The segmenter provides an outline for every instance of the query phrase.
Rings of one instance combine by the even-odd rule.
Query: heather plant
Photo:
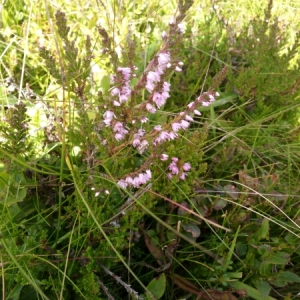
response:
[[[133,84],[137,69],[133,63],[133,42],[129,42],[129,51],[126,66],[122,67],[113,48],[112,40],[103,27],[99,26],[98,31],[102,38],[103,55],[109,55],[114,73],[111,77],[111,89],[92,97],[89,92],[89,86],[87,82],[92,55],[90,38],[86,38],[84,57],[80,57],[74,40],[70,40],[66,17],[61,11],[57,11],[56,16],[57,31],[63,43],[63,49],[57,57],[45,48],[41,48],[41,53],[51,74],[63,88],[62,120],[55,122],[56,137],[51,136],[47,127],[44,132],[48,159],[34,153],[36,167],[29,167],[30,177],[42,182],[41,186],[28,190],[28,195],[32,197],[34,193],[37,201],[45,197],[44,207],[47,217],[41,209],[39,214],[48,220],[52,220],[52,230],[44,230],[41,252],[61,251],[69,257],[71,243],[65,246],[63,237],[68,224],[73,224],[72,234],[76,240],[75,257],[80,254],[86,256],[84,277],[80,276],[76,283],[81,287],[85,297],[90,299],[100,294],[99,285],[103,287],[103,291],[109,294],[106,284],[94,273],[103,271],[112,274],[106,267],[111,267],[119,261],[123,262],[137,282],[147,290],[142,282],[128,266],[120,252],[128,247],[123,241],[131,242],[132,236],[142,224],[139,220],[147,213],[154,216],[150,210],[160,201],[162,190],[169,191],[163,196],[172,198],[171,202],[175,205],[190,194],[194,176],[198,177],[205,169],[205,165],[201,163],[201,148],[194,146],[204,142],[205,134],[195,130],[182,136],[194,118],[201,115],[198,107],[210,105],[218,95],[216,89],[225,76],[226,70],[222,71],[209,91],[201,94],[195,101],[189,103],[180,113],[161,120],[155,116],[170,96],[170,84],[166,81],[172,71],[181,72],[183,64],[177,57],[178,50],[184,31],[183,19],[191,3],[187,2],[179,4],[179,14],[170,21],[170,31],[161,33],[164,44]],[[18,164],[25,156],[20,152],[15,159],[8,154],[10,142],[20,138],[21,132],[17,132],[17,136],[12,136],[3,143],[2,154],[8,155]],[[63,294],[64,282],[44,278],[43,287]],[[69,115],[73,114],[73,118],[67,119],[67,97],[74,97],[74,108],[69,107]],[[95,257],[112,257],[105,267]],[[126,290],[140,299],[137,293],[124,283]],[[90,118],[87,112],[92,109],[96,110],[96,118]],[[188,240],[180,231],[168,226],[172,231]],[[71,193],[67,196],[65,187],[71,185]],[[33,284],[37,292],[44,295],[40,288]],[[26,283],[20,277],[19,288]],[[21,113],[19,105],[14,108],[17,113]],[[75,227],[80,218],[80,231]],[[133,194],[136,189],[141,189],[142,193]],[[92,281],[86,286],[86,276]],[[13,124],[9,124],[14,131],[18,128]],[[87,244],[84,232],[89,233]],[[53,189],[58,186],[58,197]],[[78,269],[79,265],[74,263],[72,268]],[[31,200],[29,196],[21,205]],[[27,124],[23,115],[22,124]],[[59,169],[59,173],[55,173],[56,165]],[[46,209],[50,203],[53,209]],[[48,178],[52,183],[45,183]],[[58,265],[54,270],[61,270]],[[189,149],[186,144],[190,145],[193,150]],[[45,195],[45,187],[49,195]],[[47,171],[48,177],[43,175]],[[25,258],[23,264],[29,259]],[[16,251],[21,251],[18,246]]]
[[[275,286],[278,292],[300,281],[297,273],[299,252],[297,242],[299,231],[297,206],[298,146],[285,136],[285,131],[267,122],[282,116],[282,112],[273,110],[252,122],[242,102],[249,99],[229,90],[228,80],[235,80],[232,66],[214,52],[204,51],[197,59],[182,46],[198,42],[189,37],[193,30],[183,21],[188,20],[192,2],[180,1],[177,13],[169,22],[169,29],[161,32],[159,41],[152,19],[140,21],[130,34],[124,35],[123,28],[113,30],[102,23],[97,26],[94,18],[90,23],[101,40],[101,54],[93,36],[86,36],[83,25],[83,37],[74,36],[71,27],[75,19],[61,10],[55,11],[55,27],[49,29],[59,37],[54,47],[47,44],[40,47],[40,65],[51,74],[50,84],[60,88],[50,100],[49,95],[39,100],[28,84],[24,90],[18,85],[16,97],[3,95],[8,108],[2,110],[1,139],[1,209],[1,228],[2,290],[5,298],[17,299],[41,297],[45,299],[115,299],[126,297],[137,299],[172,299],[186,297],[201,299],[235,299],[239,298],[274,299],[270,295]],[[101,55],[102,66],[110,76],[104,76],[100,83],[93,76],[96,55]],[[227,49],[224,43],[211,44],[211,28],[207,25],[205,37],[209,49]],[[151,50],[141,58],[140,53],[149,42]],[[139,11],[136,7],[129,6],[126,12]],[[107,18],[114,16],[108,7]],[[220,20],[214,8],[210,11]],[[26,100],[18,101],[21,93]],[[153,35],[142,35],[149,30]],[[10,83],[8,90],[16,85]],[[285,110],[291,112],[292,105]]]

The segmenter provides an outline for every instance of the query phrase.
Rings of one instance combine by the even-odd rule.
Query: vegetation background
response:
[[[290,299],[299,299],[300,263],[299,169],[300,163],[299,126],[300,83],[299,62],[300,4],[296,1],[187,1],[120,1],[56,1],[3,0],[1,4],[0,85],[1,118],[0,131],[0,255],[2,299]],[[195,117],[188,130],[179,132],[179,138],[141,153],[128,144],[139,128],[145,129],[147,142],[153,141],[155,126],[169,126],[189,104],[207,91],[221,94],[210,106],[199,106],[202,116]],[[175,63],[184,62],[180,72],[171,67],[163,77],[170,85],[170,99],[153,115],[140,106],[150,97],[142,82],[165,46]],[[111,75],[118,74],[118,67],[133,66],[137,68],[130,82],[133,92],[128,105],[112,108],[113,97]],[[113,131],[102,122],[107,108],[119,114],[130,132],[125,141],[116,141]],[[192,164],[185,181],[178,178],[167,179],[168,163],[157,159],[164,153],[179,158],[179,162]],[[152,180],[141,187],[121,188],[117,181],[129,175],[145,174],[151,168]],[[180,22],[185,28],[184,35],[173,29]],[[145,125],[142,121],[146,116],[150,119]],[[169,40],[164,39],[164,30]]]

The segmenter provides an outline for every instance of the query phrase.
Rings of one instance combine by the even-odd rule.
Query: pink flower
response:
[[[147,81],[146,86],[145,86],[148,91],[151,92],[154,90],[155,86],[153,81]]]
[[[153,91],[155,87],[155,83],[159,82],[160,80],[160,74],[164,73],[161,71],[163,70],[156,70],[155,72],[153,71],[149,71],[147,75],[146,89],[150,92],[152,92]]]
[[[169,22],[169,25],[174,25],[176,21],[174,16],[172,16]]]
[[[138,138],[134,138],[133,142],[132,143],[133,147],[135,147],[135,148],[139,146],[141,143],[140,139]]]
[[[158,108],[159,108],[163,105],[165,104],[165,99],[160,93],[156,92],[155,92],[153,96],[153,100]]]
[[[182,172],[179,178],[182,180],[185,180],[187,175],[187,173],[183,172]]]
[[[158,58],[158,64],[161,66],[165,65],[170,62],[170,54],[168,53],[159,53]]]
[[[125,135],[122,131],[121,133],[116,133],[115,135],[115,139],[118,141],[120,141],[124,139]]]
[[[152,178],[152,174],[150,169],[146,170],[146,173],[145,173],[148,179],[148,180]]]
[[[159,136],[162,141],[165,140],[169,140],[169,133],[166,131],[162,131],[159,135]]]
[[[182,72],[182,69],[178,66],[176,66],[175,69],[175,71],[180,72]]]
[[[121,122],[117,122],[114,126],[114,132],[121,132],[124,128],[122,123]]]
[[[154,106],[149,103],[146,104],[146,109],[151,113],[155,113],[156,109]]]
[[[186,28],[186,26],[184,24],[180,23],[176,26],[178,26],[178,29],[180,33],[184,33]]]
[[[157,72],[149,71],[147,75],[147,80],[150,81],[155,82],[159,82],[160,80],[160,76]]]
[[[128,130],[126,130],[121,122],[117,122],[114,126],[114,128],[113,129],[116,134],[115,135],[116,140],[119,141],[123,139],[124,139],[125,136],[128,132]]]
[[[181,125],[178,123],[172,123],[172,125],[171,126],[173,131],[176,132],[180,130],[181,129]]]
[[[120,92],[119,96],[119,100],[121,104],[127,101],[129,98],[131,94],[131,90],[130,87],[126,85],[127,86],[123,86],[121,91]]]
[[[190,110],[194,104],[194,102],[189,103],[187,106]]]
[[[107,111],[103,114],[104,120],[105,125],[106,123],[106,127],[108,127],[111,123],[112,119],[116,117],[114,113],[113,112],[108,110],[109,111]]]
[[[147,140],[143,140],[139,146],[138,147],[139,153],[141,154],[147,149],[149,144]]]
[[[192,166],[188,163],[184,163],[183,168],[184,171],[190,171],[191,167]]]
[[[169,135],[169,140],[173,140],[177,138],[178,136],[176,133],[172,132],[170,132]]]
[[[216,99],[212,96],[214,95],[209,95],[209,100],[210,102],[214,102],[215,100]]]
[[[165,65],[158,65],[156,68],[156,70],[157,74],[162,75],[163,75],[165,67]]]
[[[163,87],[163,92],[169,92],[170,90],[170,86],[171,86],[168,82],[164,82]]]
[[[139,129],[137,133],[136,134],[140,137],[144,136],[146,132],[144,129]]]
[[[168,92],[162,92],[161,95],[164,100],[164,101],[171,96],[170,95]]]
[[[165,140],[169,140],[170,139],[169,137],[169,133],[166,131],[161,131],[158,137],[154,139],[153,144],[156,145],[161,143],[165,141]]]
[[[180,172],[179,171],[177,164],[173,161],[169,166],[169,170],[171,171],[171,174],[176,175]]]
[[[119,89],[115,87],[115,89],[114,87],[111,91],[111,95],[114,96],[119,95],[120,91]]]
[[[189,122],[185,120],[181,120],[181,123],[180,124],[182,129],[187,129],[189,127],[190,123]]]
[[[196,115],[201,116],[201,112],[196,109],[194,111],[195,116]]]
[[[148,168],[145,173],[141,173],[139,174],[135,177],[134,178],[130,177],[126,177],[125,181],[124,179],[119,180],[118,185],[122,187],[123,188],[125,188],[130,185],[137,188],[141,185],[144,184],[152,178],[152,175],[150,170]]]
[[[126,189],[126,188],[128,185],[128,183],[123,179],[122,179],[118,181],[118,184],[121,188]]]
[[[131,69],[128,67],[123,67],[125,68],[118,67],[117,70],[118,71],[122,73],[124,77],[124,78],[127,82],[130,78],[131,73]]]
[[[191,122],[194,121],[192,117],[188,115],[186,115],[185,118],[186,120]]]
[[[149,119],[146,117],[141,117],[140,120],[141,123],[144,124],[142,123],[147,123]]]
[[[168,160],[169,156],[167,154],[163,154],[160,156],[160,160],[164,161]]]
[[[126,177],[125,182],[130,185],[134,184],[133,183],[133,178],[131,177]]]

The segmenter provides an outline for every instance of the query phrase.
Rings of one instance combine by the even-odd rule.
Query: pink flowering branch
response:
[[[132,173],[122,176],[118,181],[118,185],[124,189],[130,187],[138,188],[143,185],[149,182],[152,178],[151,166],[155,160],[160,161],[166,161],[170,158],[164,151],[163,144],[177,139],[179,131],[183,131],[188,129],[195,116],[200,116],[199,106],[208,106],[215,101],[218,93],[214,91],[224,78],[226,74],[226,70],[224,70],[216,77],[212,87],[207,92],[203,93],[194,101],[188,104],[186,108],[175,116],[171,122],[161,124],[147,130],[142,127],[148,120],[147,113],[154,114],[165,104],[170,95],[170,85],[166,80],[167,76],[174,70],[178,72],[182,72],[183,62],[175,59],[185,27],[181,22],[182,18],[180,17],[176,19],[174,17],[170,22],[169,34],[163,32],[162,37],[164,41],[162,48],[149,63],[145,71],[134,87],[130,85],[131,80],[136,77],[135,72],[137,68],[133,66],[129,67],[117,67],[115,75],[111,76],[111,84],[113,85],[110,91],[110,100],[106,107],[107,110],[103,113],[103,122],[107,128],[111,130],[113,137],[109,142],[110,154],[112,155],[129,146],[136,150],[141,155],[148,157],[140,167]],[[180,180],[185,180],[188,173],[191,169],[191,165],[186,162],[182,163],[178,158],[174,157],[168,168],[169,172],[167,176],[170,180],[174,175],[178,176]],[[148,94],[145,101],[136,105],[134,102],[141,98],[137,96],[143,88]],[[129,110],[129,114],[125,112]]]

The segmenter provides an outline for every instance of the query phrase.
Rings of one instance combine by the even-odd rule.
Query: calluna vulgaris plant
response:
[[[134,64],[134,41],[129,42],[127,58],[121,63],[113,48],[113,41],[104,28],[99,26],[98,31],[102,38],[103,49],[102,54],[110,59],[113,72],[110,79],[111,87],[106,93],[91,94],[88,80],[92,58],[91,38],[86,37],[85,56],[80,58],[74,41],[69,41],[69,29],[64,12],[59,11],[55,14],[58,33],[64,44],[64,51],[59,59],[44,47],[39,51],[52,75],[65,91],[71,91],[75,106],[75,120],[67,119],[66,108],[67,100],[63,99],[62,122],[56,122],[56,137],[51,136],[51,140],[62,146],[59,154],[56,149],[49,152],[61,173],[51,178],[52,182],[57,182],[60,190],[58,210],[42,217],[49,219],[50,229],[45,226],[42,230],[43,244],[40,250],[40,254],[52,256],[53,251],[60,252],[68,258],[70,253],[63,237],[69,233],[71,227],[76,225],[81,217],[80,228],[72,233],[80,246],[74,247],[72,257],[81,261],[73,263],[69,276],[76,274],[72,279],[82,291],[74,290],[88,299],[98,299],[100,286],[109,299],[113,299],[107,286],[110,281],[102,278],[104,273],[116,278],[116,282],[122,282],[126,290],[137,299],[142,299],[131,287],[110,271],[120,260],[125,261],[120,254],[134,241],[134,235],[145,226],[145,215],[162,199],[171,199],[172,207],[178,205],[184,210],[188,210],[185,205],[175,204],[181,203],[193,193],[194,179],[204,172],[206,166],[202,162],[201,146],[205,139],[205,128],[187,131],[196,118],[201,116],[199,107],[211,105],[218,95],[217,88],[225,77],[228,69],[224,68],[216,77],[210,89],[200,95],[180,112],[168,118],[163,118],[162,108],[170,96],[171,85],[168,80],[173,72],[181,72],[184,64],[178,57],[180,47],[185,28],[183,19],[192,2],[188,1],[179,4],[179,14],[169,22],[169,31],[162,33],[163,45],[144,70],[138,70]],[[63,284],[57,280],[45,278],[42,282],[45,288],[63,290]],[[65,183],[76,186],[63,205],[62,188]],[[167,253],[173,253],[176,246],[172,240],[167,245]],[[45,129],[46,146],[50,146],[50,133]],[[80,158],[71,155],[75,147],[80,149]],[[96,110],[95,119],[89,118],[88,110]],[[174,281],[184,289],[182,282],[177,276]],[[104,264],[99,257],[111,257]],[[64,269],[64,262],[59,261],[58,268]],[[69,171],[64,169],[64,159],[67,163]],[[51,228],[57,233],[55,242]],[[40,240],[36,240],[33,247],[38,247]],[[140,237],[136,236],[136,243],[140,243]],[[48,200],[46,205],[53,202],[53,198]],[[49,267],[49,274],[56,273]],[[6,150],[10,151],[10,146],[6,143]],[[39,189],[37,194],[45,196]],[[43,178],[38,172],[35,176]],[[62,216],[62,209],[67,217]],[[42,272],[36,267],[35,272]],[[18,279],[25,285],[24,280]],[[24,264],[28,263],[24,257]],[[138,255],[133,259],[138,260]]]

